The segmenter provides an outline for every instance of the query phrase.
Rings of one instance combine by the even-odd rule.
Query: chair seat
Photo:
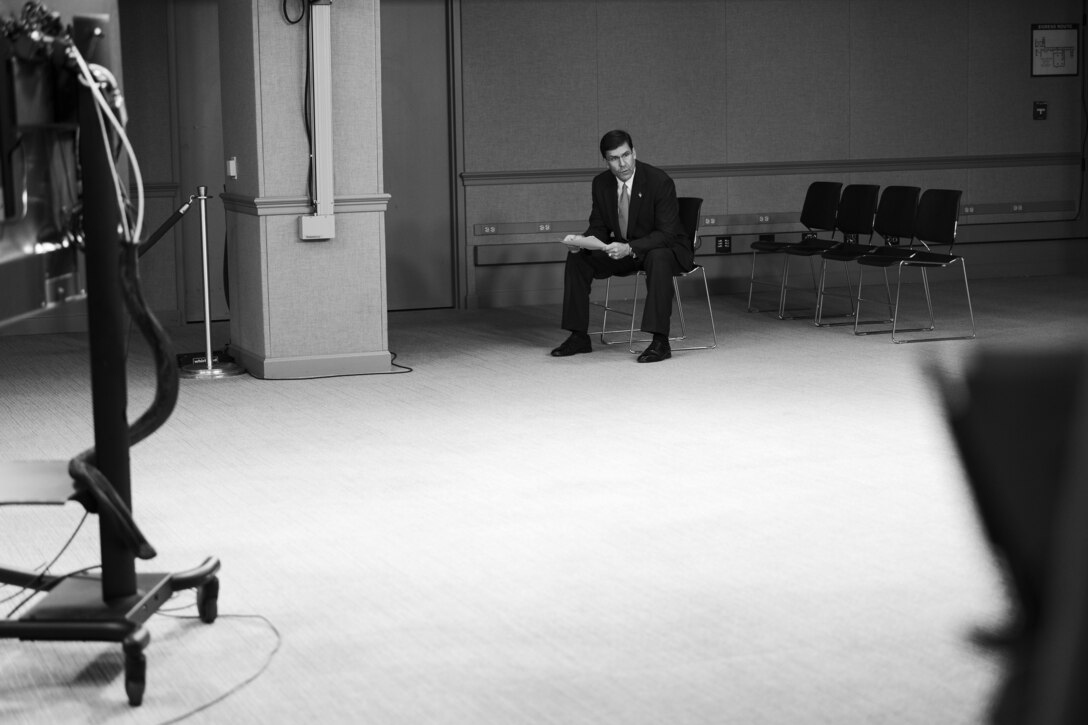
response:
[[[757,251],[774,253],[783,251],[793,243],[788,242],[782,242],[766,240],[759,240],[754,242],[750,245],[752,249]]]
[[[872,252],[857,259],[858,263],[866,266],[887,267],[893,266],[913,257],[917,252],[907,248],[886,246],[880,246]]]
[[[854,243],[841,243],[821,254],[823,258],[832,261],[853,261],[873,252],[880,248],[875,245],[862,245]]]
[[[918,251],[905,262],[908,266],[946,266],[960,258],[956,255],[935,253],[926,251]]]
[[[840,243],[833,240],[809,239],[790,245],[783,251],[796,256],[813,256],[825,252],[835,247]]]

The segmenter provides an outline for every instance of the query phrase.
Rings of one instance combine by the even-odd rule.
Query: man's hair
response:
[[[602,157],[607,158],[608,152],[621,146],[626,143],[632,150],[635,146],[629,133],[621,129],[617,129],[608,132],[603,136],[600,142],[600,150]]]

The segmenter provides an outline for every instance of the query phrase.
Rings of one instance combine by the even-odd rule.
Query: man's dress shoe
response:
[[[571,334],[561,345],[551,351],[551,355],[557,357],[569,356],[580,353],[588,353],[592,351],[590,339],[588,336]]]
[[[637,357],[637,362],[642,363],[658,362],[667,359],[671,357],[671,349],[668,341],[654,341]]]

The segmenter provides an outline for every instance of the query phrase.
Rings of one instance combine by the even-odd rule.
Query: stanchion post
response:
[[[213,355],[211,337],[209,267],[207,235],[207,186],[198,186],[198,193],[197,197],[199,201],[202,256],[204,321],[205,329],[206,369],[210,372],[213,368]]]
[[[246,372],[243,367],[232,361],[214,361],[211,337],[211,317],[208,246],[207,235],[207,186],[200,185],[195,198],[199,201],[200,213],[202,258],[205,341],[205,360],[203,365],[194,363],[181,367],[180,374],[185,377],[208,379],[238,375]]]

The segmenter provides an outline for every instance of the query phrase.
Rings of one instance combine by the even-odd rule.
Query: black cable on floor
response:
[[[227,691],[203,704],[179,716],[163,721],[158,725],[172,725],[183,721],[196,714],[206,711],[212,707],[239,692],[256,680],[268,669],[282,645],[282,636],[278,629],[266,616],[258,614],[219,614],[216,619],[256,619],[264,622],[275,636],[275,645],[257,671]],[[160,609],[156,614],[160,616],[178,619],[199,619],[199,615],[176,615]],[[194,603],[177,609],[187,609],[193,607]]]
[[[44,567],[35,580],[21,588],[19,592],[14,593],[2,601],[9,601],[27,590],[33,590],[5,616],[9,619],[35,596],[40,593],[38,589],[33,588],[36,583],[44,580],[50,569],[54,565],[70,546],[81,529],[89,514],[85,511],[69,538],[49,563]],[[66,578],[80,572],[68,573],[61,578]]]

